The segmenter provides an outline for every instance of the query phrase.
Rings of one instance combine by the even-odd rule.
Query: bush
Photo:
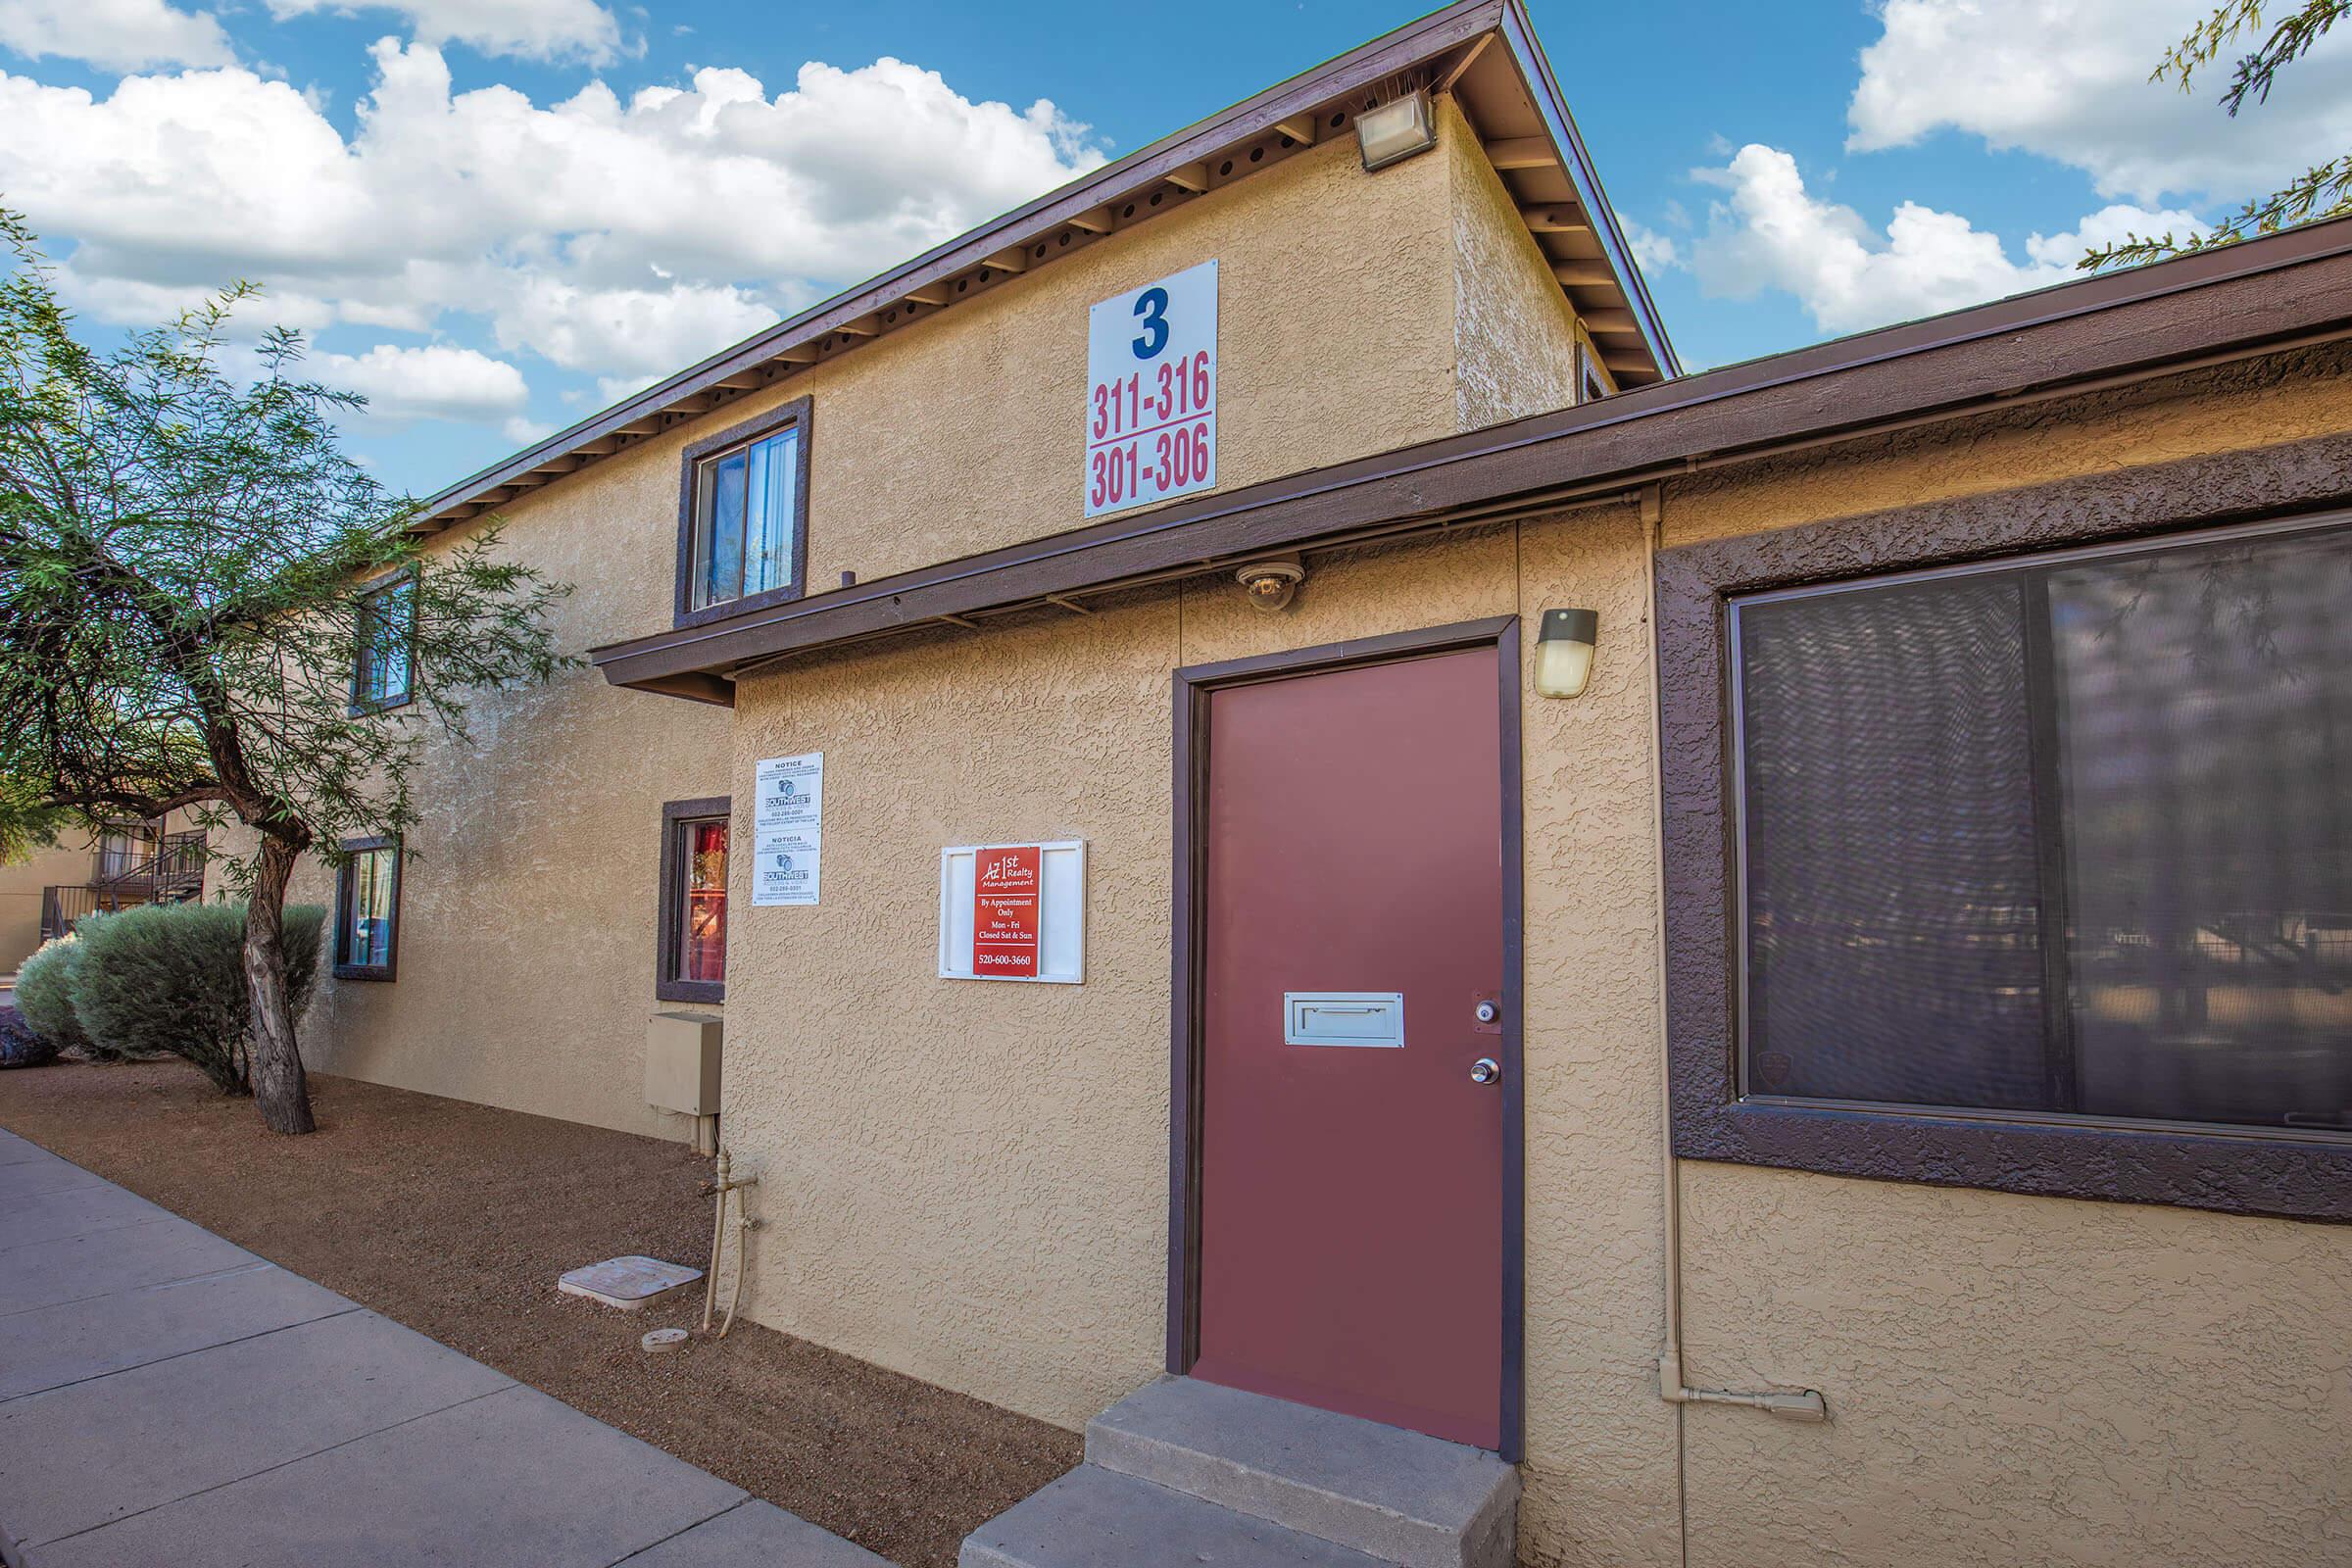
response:
[[[58,1044],[37,1033],[24,1020],[19,1009],[13,1006],[0,1007],[0,1069],[42,1065],[54,1060],[61,1051]]]
[[[147,906],[111,916],[94,930],[84,924],[80,944],[85,950],[73,976],[73,1004],[83,1029],[101,1049],[126,1054],[170,1052],[192,1061],[224,1094],[251,1094],[246,1041],[250,1011],[241,952],[246,909],[241,904]],[[317,906],[288,906],[284,918],[290,1010],[299,1019],[316,985],[326,910]]]
[[[88,1055],[96,1055],[95,1048],[81,1025],[73,1004],[73,967],[79,955],[79,937],[73,932],[45,943],[21,964],[14,996],[18,1010],[35,1033],[55,1046]]]

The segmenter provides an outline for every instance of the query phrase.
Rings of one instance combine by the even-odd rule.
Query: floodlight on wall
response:
[[[1571,699],[1582,695],[1589,685],[1597,640],[1597,612],[1591,609],[1556,609],[1544,612],[1538,642],[1535,677],[1536,691],[1544,698]]]
[[[1369,173],[1435,147],[1437,140],[1428,93],[1416,89],[1389,102],[1357,114],[1355,122],[1363,168]]]

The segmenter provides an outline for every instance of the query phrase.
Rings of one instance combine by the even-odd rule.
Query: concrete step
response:
[[[1380,1568],[1378,1560],[1312,1536],[1089,1463],[1071,1471],[973,1532],[959,1549],[958,1568]]]
[[[1188,1378],[1167,1378],[1149,1386],[1096,1417],[1087,1430],[1088,1464],[1132,1477],[1406,1568],[1512,1568],[1519,1472],[1493,1453],[1400,1429]]]

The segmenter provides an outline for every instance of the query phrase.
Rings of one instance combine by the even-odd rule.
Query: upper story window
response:
[[[360,597],[356,608],[355,656],[350,705],[357,710],[375,710],[403,706],[411,701],[414,675],[415,577],[405,571],[368,588]]]
[[[677,612],[681,621],[712,616],[797,596],[804,591],[805,531],[809,446],[809,399],[804,398],[687,448],[681,498],[680,557]]]
[[[2097,550],[1732,601],[1735,760],[1741,906],[1740,1091],[1743,1096],[1999,1117],[2119,1119],[2308,1137],[2352,1132],[2352,528],[2331,526]]]

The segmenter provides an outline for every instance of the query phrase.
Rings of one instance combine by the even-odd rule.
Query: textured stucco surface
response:
[[[424,772],[396,985],[332,987],[308,1036],[320,1064],[406,1086],[650,1132],[639,1082],[662,800],[731,793],[745,836],[757,759],[821,749],[828,763],[823,905],[732,911],[725,1137],[760,1175],[746,1309],[764,1323],[1071,1427],[1159,1370],[1165,1289],[1170,669],[1184,664],[1561,605],[1599,609],[1603,640],[1592,690],[1573,704],[1525,699],[1528,1457],[1520,1555],[1529,1564],[1786,1564],[2292,1563],[2350,1561],[2352,1230],[1685,1163],[1688,1372],[1708,1386],[1820,1387],[1834,1413],[1821,1427],[1658,1400],[1652,1371],[1663,1324],[1654,754],[1642,523],[1619,506],[1317,559],[1290,613],[1254,613],[1222,575],[1103,606],[790,663],[745,681],[736,712],[608,689],[590,672],[484,705],[476,750],[438,750]],[[1220,466],[1231,486],[1567,401],[1569,325],[1549,319],[1448,114],[1446,152],[1366,178],[1347,143],[1325,147],[534,495],[512,509],[508,547],[580,586],[561,624],[575,649],[667,624],[679,446],[806,390],[817,398],[809,576],[877,575],[1076,524],[1086,306],[1211,254],[1224,263]],[[1669,545],[2352,427],[2346,354],[2328,349],[1807,453],[1666,487]],[[1062,837],[1090,843],[1088,979],[1080,988],[937,980],[937,856],[943,845]],[[1379,397],[1332,397],[1332,365],[1377,366]]]
[[[1349,135],[1314,147],[931,317],[643,444],[673,467],[680,447],[802,394],[815,399],[809,504],[808,582],[823,590],[848,569],[867,580],[1079,526],[1084,517],[1088,315],[1092,304],[1211,258],[1219,262],[1218,481],[1225,490],[1451,432],[1455,427],[1449,161],[1428,155],[1367,177]],[[1449,142],[1464,139],[1456,115]]]
[[[1692,1409],[1687,1429],[1691,1562],[1717,1568],[1763,1563],[2083,1564],[2236,1568],[2352,1562],[2352,1228],[1861,1181],[1690,1162],[1684,1169],[1690,1371],[1709,1382],[1820,1387],[1835,1415],[1826,1426],[1793,1426],[1742,1411]]]
[[[1220,262],[1220,483],[1229,488],[1449,432],[1456,426],[1452,201],[1467,132],[1455,114],[1443,130],[1445,152],[1365,176],[1348,136],[1310,150],[756,395],[690,421],[506,507],[503,550],[576,587],[557,616],[562,645],[574,652],[668,627],[672,598],[680,451],[791,397],[813,397],[808,564],[810,584],[880,575],[1071,527],[1081,522],[1086,315],[1094,301],[1214,256]],[[316,1064],[376,1081],[630,1130],[687,1136],[687,1123],[642,1104],[642,1040],[650,1010],[662,802],[726,793],[748,803],[746,756],[725,710],[613,689],[584,669],[541,689],[484,698],[470,749],[436,743],[415,780],[423,817],[408,842],[397,981],[329,984],[305,1034]],[[332,879],[314,861],[297,877],[296,898],[329,898]],[[1334,390],[1333,367],[1376,368]],[[731,987],[755,958],[731,958]],[[827,881],[840,873],[828,834]]]
[[[847,824],[828,834],[826,909],[743,911],[737,951],[758,956],[760,1068],[730,1077],[729,1141],[767,1167],[749,1309],[764,1320],[1069,1426],[1157,1371],[1164,1300],[1168,667],[1507,612],[1588,604],[1602,614],[1594,686],[1575,704],[1525,699],[1528,1455],[1519,1552],[1527,1564],[1675,1564],[1686,1492],[1690,1560],[1708,1564],[2344,1561],[2352,1409],[2352,1231],[2165,1209],[1919,1188],[1689,1162],[1683,1164],[1687,1370],[1707,1386],[1822,1388],[1835,1417],[1820,1427],[1659,1400],[1652,1370],[1663,1327],[1654,776],[1642,523],[1616,505],[1408,544],[1318,557],[1292,612],[1267,617],[1210,577],[1092,618],[1054,618],[779,670],[745,687],[737,775],[758,757],[822,745]],[[1834,514],[1891,488],[1916,501],[2041,473],[2277,439],[2280,421],[2212,407],[2242,389],[2297,409],[2314,429],[2352,421],[2325,364],[2304,363],[2300,389],[2257,368],[2007,416],[2055,441],[2110,417],[2141,436],[2135,447],[2083,443],[2054,459],[2030,435],[1980,425],[1805,460],[1801,499],[1756,493],[1784,522]],[[1068,833],[1091,840],[1089,984],[1076,990],[958,984],[930,977],[941,844]],[[1703,526],[1720,480],[1666,502],[1668,537]],[[1991,476],[1969,453],[2014,460]]]
[[[2212,453],[2263,446],[2352,428],[2352,346],[2336,344],[2223,366],[2135,386],[2026,406],[1864,441],[1848,442],[1673,482],[1667,488],[1665,544],[1673,546]]]
[[[687,1138],[692,1123],[643,1102],[643,1036],[654,1000],[654,956],[662,802],[727,793],[729,717],[725,710],[615,690],[584,666],[540,687],[483,695],[471,707],[472,745],[431,741],[412,782],[421,818],[408,838],[394,982],[325,981],[304,1028],[305,1054],[315,1066],[371,1081],[640,1133]],[[553,616],[559,645],[569,652],[668,625],[674,564],[676,459],[650,452],[622,454],[600,466],[594,488],[542,490],[509,507],[499,549],[575,587]],[[305,857],[291,896],[332,905],[333,880],[319,860]]]
[[[1578,326],[1547,262],[1527,229],[1499,176],[1480,151],[1450,98],[1443,104],[1441,148],[1454,190],[1452,251],[1456,351],[1455,398],[1458,428],[1468,430],[1574,403]]]

